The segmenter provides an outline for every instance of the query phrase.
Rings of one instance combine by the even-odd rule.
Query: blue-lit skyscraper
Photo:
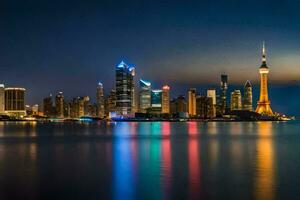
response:
[[[151,95],[151,108],[157,111],[160,110],[161,112],[162,104],[162,90],[158,89],[154,89],[156,90],[152,90]]]
[[[124,116],[128,116],[132,114],[132,109],[134,105],[134,82],[135,68],[131,66],[129,66],[124,62],[122,61],[121,63],[117,65],[116,70],[116,110],[118,115]]]
[[[147,109],[149,109],[151,106],[151,83],[147,81],[140,79],[139,83],[140,87],[139,98],[139,112],[146,113]]]

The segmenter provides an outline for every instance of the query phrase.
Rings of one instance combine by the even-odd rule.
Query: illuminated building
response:
[[[25,89],[23,88],[5,88],[5,111],[8,115],[18,117],[22,117],[26,115],[25,104]]]
[[[96,94],[96,101],[97,113],[97,117],[102,118],[106,117],[105,116],[105,104],[104,99],[103,84],[99,82],[97,87]]]
[[[188,95],[188,113],[190,117],[195,116],[196,114],[196,90],[195,88],[191,88],[190,90],[189,88]]]
[[[197,117],[204,118],[211,118],[215,117],[214,114],[214,110],[213,99],[212,97],[202,96],[197,96],[196,99],[196,113]]]
[[[116,110],[118,115],[127,116],[131,115],[132,113],[132,107],[135,106],[134,95],[134,71],[134,67],[131,67],[122,61],[116,68]]]
[[[4,84],[0,84],[0,114],[4,114],[5,112],[5,91]]]
[[[170,87],[168,85],[164,85],[166,86],[163,86],[162,91],[162,113],[170,113],[170,93],[169,95]]]
[[[55,109],[53,106],[52,96],[50,93],[49,97],[44,98],[43,101],[43,108],[44,116],[49,117],[54,115]]]
[[[60,118],[63,118],[64,116],[64,97],[62,92],[60,92],[56,95],[55,100],[55,102],[56,116]]]
[[[158,89],[155,89],[151,91],[151,112],[154,113],[161,113],[162,109],[162,90]]]
[[[244,90],[243,103],[243,110],[253,111],[251,110],[253,110],[252,99],[252,86],[250,81],[248,80],[247,80],[244,86]]]
[[[212,105],[213,103],[212,112],[213,110],[212,114],[212,117],[216,117],[216,90],[214,89],[208,89],[207,92],[207,97],[213,98],[212,99]]]
[[[73,98],[70,104],[70,117],[73,118],[79,118],[85,116],[89,116],[89,97],[87,96],[83,97],[81,97]]]
[[[147,109],[149,109],[151,106],[151,83],[147,81],[140,79],[139,84],[140,84],[139,101],[139,112],[144,113],[146,113]]]
[[[241,94],[240,90],[234,90],[231,94],[231,110],[242,110],[242,107]]]
[[[266,63],[266,53],[265,46],[263,43],[262,56],[262,64],[260,68],[259,67],[260,79],[260,97],[258,103],[257,101],[257,106],[256,111],[257,113],[269,116],[272,116],[273,114],[272,110],[270,106],[270,102],[268,96],[268,85],[267,80],[268,82],[268,77],[269,69]]]
[[[220,109],[222,114],[224,114],[226,110],[227,106],[227,97],[228,81],[228,75],[224,74],[221,74],[221,87],[220,104]]]
[[[39,106],[40,105],[36,104],[34,106],[33,104],[31,111],[32,109],[32,115],[38,115],[39,113]]]

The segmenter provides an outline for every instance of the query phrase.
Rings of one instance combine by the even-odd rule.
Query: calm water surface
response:
[[[159,122],[121,122],[109,124],[103,123],[8,123],[0,122],[0,199],[173,199],[297,199],[300,195],[300,122],[296,121],[289,122],[237,122],[227,123],[217,122],[199,123],[193,122],[181,123]]]

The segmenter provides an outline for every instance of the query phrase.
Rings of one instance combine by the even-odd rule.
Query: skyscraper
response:
[[[207,92],[207,97],[213,98],[212,99],[212,117],[216,117],[216,90],[214,89],[208,89]]]
[[[116,90],[114,89],[112,89],[109,94],[108,97],[108,113],[115,112],[116,110]]]
[[[146,113],[147,109],[151,107],[151,83],[147,81],[140,79],[139,84],[140,84],[139,101],[139,112],[144,113]]]
[[[103,89],[103,84],[99,82],[97,87],[96,94],[96,101],[97,113],[97,117],[102,118],[104,118],[105,114],[104,94]]]
[[[231,94],[231,108],[232,112],[234,110],[241,110],[242,108],[241,94],[240,90],[234,90]]]
[[[273,114],[272,110],[270,106],[270,102],[268,96],[268,77],[269,69],[266,63],[266,52],[264,43],[263,42],[262,55],[262,64],[260,68],[259,67],[260,79],[260,97],[258,103],[257,101],[257,106],[256,111],[257,113],[269,116],[272,116]]]
[[[50,94],[49,97],[44,98],[43,101],[43,108],[44,116],[49,117],[54,115],[54,110],[52,98],[52,94]]]
[[[132,114],[132,110],[134,94],[134,67],[131,67],[122,61],[116,68],[116,105],[117,113],[118,115],[127,116]]]
[[[201,96],[197,96],[196,99],[196,115],[201,118],[212,118],[216,116],[214,116],[213,103],[213,98],[211,97]]]
[[[0,114],[4,114],[5,112],[5,89],[4,84],[0,84]]]
[[[55,102],[56,116],[60,118],[63,118],[64,116],[64,99],[63,92],[59,92],[56,96],[55,98]]]
[[[169,93],[170,87],[168,85],[164,85],[162,89],[162,113],[168,113],[166,114],[170,113],[170,97]]]
[[[26,115],[25,104],[25,88],[5,88],[5,112],[9,115],[17,117],[22,117]]]
[[[248,80],[247,80],[244,86],[244,90],[243,103],[243,110],[253,111],[251,110],[253,110],[252,99],[252,86],[250,81]]]
[[[162,109],[162,90],[158,89],[154,89],[153,91],[152,89],[151,96],[151,112],[157,113],[161,113]]]
[[[226,110],[227,104],[227,97],[228,81],[228,75],[224,74],[221,74],[221,87],[220,104],[221,104],[220,107],[221,113],[224,114]]]
[[[189,88],[188,95],[188,113],[190,117],[195,116],[196,114],[196,88],[191,88],[190,90]]]

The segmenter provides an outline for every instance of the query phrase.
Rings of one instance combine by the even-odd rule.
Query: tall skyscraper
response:
[[[144,113],[146,113],[147,109],[149,109],[151,106],[151,83],[147,81],[140,79],[139,84],[140,84],[139,101],[139,112]]]
[[[109,94],[108,97],[108,113],[115,112],[116,110],[116,90],[114,89],[112,89]]]
[[[5,112],[5,88],[4,84],[0,84],[0,114],[4,114]]]
[[[54,114],[54,110],[55,110],[53,106],[52,95],[51,93],[49,96],[49,97],[44,98],[43,101],[43,108],[44,116],[48,117],[52,117]]]
[[[104,99],[103,84],[99,82],[97,87],[96,94],[96,101],[97,113],[97,117],[102,118],[104,118],[105,114],[105,103]]]
[[[56,116],[60,118],[63,118],[64,116],[64,99],[63,92],[59,92],[56,96],[55,98],[55,102]]]
[[[152,89],[151,96],[151,112],[157,113],[161,113],[162,109],[162,90],[158,89],[154,89],[153,91]]]
[[[272,116],[273,114],[272,110],[270,106],[270,102],[268,96],[268,77],[269,69],[266,62],[266,51],[264,43],[263,42],[262,55],[262,64],[260,68],[259,67],[260,79],[260,97],[258,103],[257,101],[257,106],[256,111],[257,113],[269,116]]]
[[[25,88],[5,88],[5,112],[9,115],[17,117],[22,117],[26,115],[25,104]]]
[[[116,68],[116,104],[117,114],[120,115],[125,116],[132,115],[132,111],[134,92],[134,67],[131,67],[122,61]]]
[[[213,98],[211,97],[201,96],[197,96],[196,99],[196,115],[201,118],[211,118],[215,117],[213,107],[214,109],[213,102]]]
[[[227,104],[227,97],[228,81],[228,75],[224,74],[221,74],[221,87],[220,104],[220,109],[222,114],[224,114],[226,110]]]
[[[162,89],[162,113],[166,113],[166,114],[170,113],[170,93],[169,95],[170,87],[168,85],[164,85]]]
[[[253,110],[252,99],[252,86],[250,81],[248,80],[247,80],[244,86],[244,90],[243,103],[243,110],[253,111],[251,110]]]
[[[234,90],[231,94],[231,110],[241,110],[242,108],[241,94],[240,90]]]
[[[195,116],[196,114],[196,88],[191,88],[190,90],[189,88],[188,95],[188,113],[190,117]]]
[[[212,99],[212,105],[213,103],[212,109],[213,113],[212,111],[212,117],[216,117],[216,90],[214,89],[208,89],[207,92],[207,97],[213,98]]]

